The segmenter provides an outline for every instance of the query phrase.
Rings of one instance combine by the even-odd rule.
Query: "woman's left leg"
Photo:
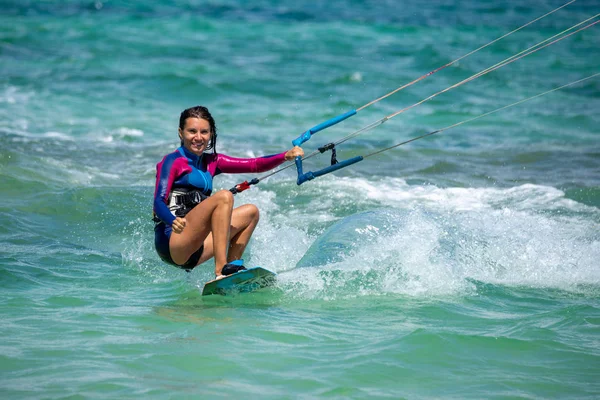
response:
[[[257,207],[251,204],[247,204],[236,208],[232,212],[230,235],[230,242],[227,257],[227,263],[241,258],[246,247],[259,220],[259,211]],[[210,259],[214,256],[213,241],[213,236],[211,232],[204,242],[204,250],[198,262],[200,264]]]
[[[251,204],[246,204],[233,210],[231,227],[230,232],[231,237],[228,252],[227,261],[230,262],[242,258],[243,253],[248,243],[259,220],[259,211],[257,207]]]

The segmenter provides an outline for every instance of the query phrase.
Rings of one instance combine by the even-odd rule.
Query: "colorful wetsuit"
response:
[[[174,189],[198,190],[209,197],[213,189],[212,181],[213,177],[221,173],[257,173],[267,171],[276,167],[285,162],[285,152],[273,155],[256,158],[235,158],[220,154],[205,154],[197,156],[182,146],[172,153],[165,156],[161,162],[157,164],[157,174],[154,198],[154,211],[157,222],[155,226],[155,245],[157,252],[163,261],[188,270],[194,269],[203,251],[202,245],[190,258],[184,265],[176,265],[170,256],[169,241],[172,230],[172,224],[176,217],[171,211],[168,206],[170,194]]]

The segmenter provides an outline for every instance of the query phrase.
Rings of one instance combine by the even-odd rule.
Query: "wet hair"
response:
[[[185,126],[185,123],[188,118],[194,118],[203,119],[209,122],[211,133],[211,137],[207,145],[206,150],[213,150],[213,153],[217,153],[216,152],[217,128],[214,119],[207,108],[203,106],[197,106],[186,109],[181,113],[179,121],[179,128],[183,130]],[[184,141],[181,141],[182,146]]]

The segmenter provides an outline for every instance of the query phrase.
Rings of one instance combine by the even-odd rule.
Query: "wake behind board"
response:
[[[276,274],[270,271],[260,267],[255,267],[249,269],[240,271],[220,279],[207,282],[204,286],[202,293],[203,296],[216,294],[225,295],[229,293],[250,292],[266,287],[270,286],[274,283]]]

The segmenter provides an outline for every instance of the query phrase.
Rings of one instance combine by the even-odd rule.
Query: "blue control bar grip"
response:
[[[300,185],[305,182],[345,167],[354,164],[363,160],[363,156],[359,156],[348,159],[322,169],[317,171],[310,171],[306,173],[303,173],[302,163],[302,159],[299,155],[295,160],[296,165],[298,174],[297,185]]]
[[[313,134],[336,124],[356,114],[357,112],[356,110],[353,110],[337,116],[326,121],[313,127],[302,134],[296,139],[291,142],[295,146],[299,146],[303,143],[309,140]]]

